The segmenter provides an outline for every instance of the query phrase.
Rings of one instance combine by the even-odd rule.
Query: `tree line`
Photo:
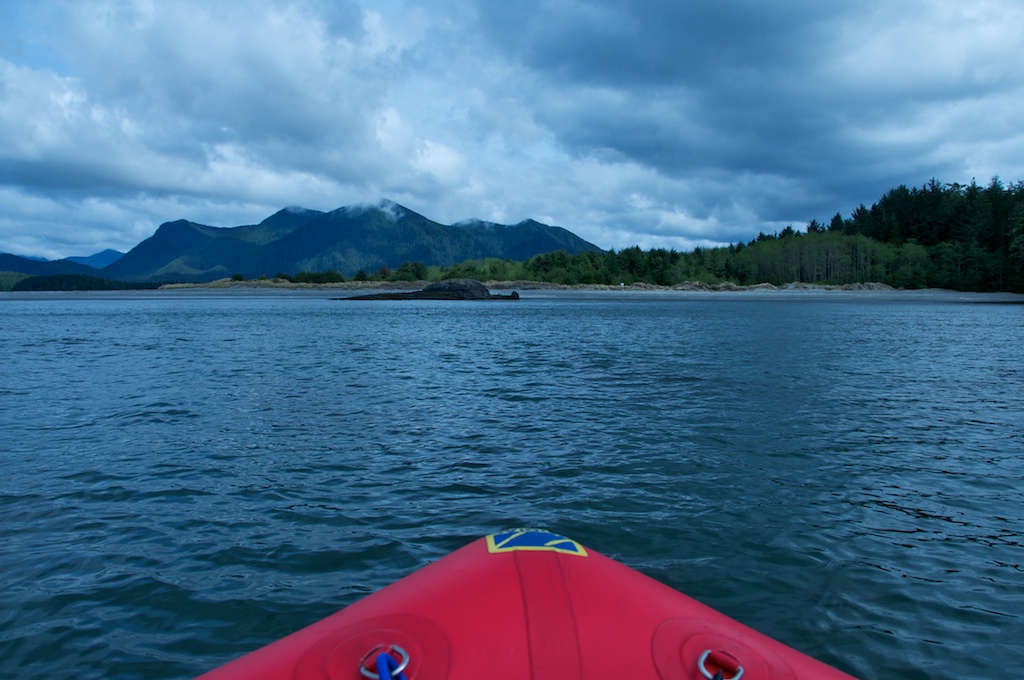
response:
[[[1024,181],[1005,186],[995,177],[988,186],[939,183],[935,178],[920,188],[896,187],[869,208],[860,204],[847,219],[837,213],[826,226],[814,219],[801,231],[788,226],[777,234],[761,233],[749,242],[714,248],[698,248],[685,253],[661,249],[642,250],[637,247],[601,253],[592,252],[571,256],[563,252],[539,255],[523,263],[522,271],[514,268],[518,278],[569,284],[608,284],[644,282],[662,286],[688,282],[752,284],[765,283],[780,285],[792,282],[835,285],[877,282],[900,288],[934,287],[973,291],[1024,291]]]
[[[144,283],[117,281],[89,275],[75,274],[49,275],[12,277],[10,286],[7,290],[20,291],[120,291],[155,289],[159,287],[160,283]]]

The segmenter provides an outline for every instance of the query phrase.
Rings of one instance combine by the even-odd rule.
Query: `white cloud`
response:
[[[837,51],[827,59],[826,76],[862,95],[874,98],[886,96],[903,100],[908,94],[918,101],[925,99],[949,100],[965,94],[977,95],[1010,81],[1020,83],[1024,54],[1024,34],[1019,30],[1024,21],[1024,6],[1009,2],[976,2],[968,3],[933,0],[911,8],[893,3],[878,5],[860,21],[847,24],[837,38]]]
[[[415,169],[427,174],[443,187],[455,188],[461,186],[465,180],[466,162],[463,156],[456,150],[439,143],[424,139],[420,144],[412,164]]]

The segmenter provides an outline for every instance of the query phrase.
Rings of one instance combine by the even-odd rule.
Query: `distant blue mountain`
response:
[[[105,267],[123,257],[124,253],[111,249],[107,249],[89,256],[81,257],[69,257],[65,260],[86,265],[98,269]]]

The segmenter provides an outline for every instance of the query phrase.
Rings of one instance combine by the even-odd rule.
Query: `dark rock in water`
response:
[[[481,282],[469,279],[455,279],[442,281],[430,284],[423,289],[419,294],[433,294],[442,296],[446,299],[486,299],[490,297],[490,292]]]
[[[470,279],[456,279],[443,281],[431,284],[419,291],[399,293],[377,293],[337,299],[354,300],[519,300],[519,294],[514,291],[509,295],[493,295],[481,282]]]

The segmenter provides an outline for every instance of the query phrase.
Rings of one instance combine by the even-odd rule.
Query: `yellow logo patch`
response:
[[[486,536],[489,553],[502,553],[520,550],[531,551],[548,551],[586,557],[587,553],[584,547],[572,539],[545,530],[529,529],[514,529]]]

